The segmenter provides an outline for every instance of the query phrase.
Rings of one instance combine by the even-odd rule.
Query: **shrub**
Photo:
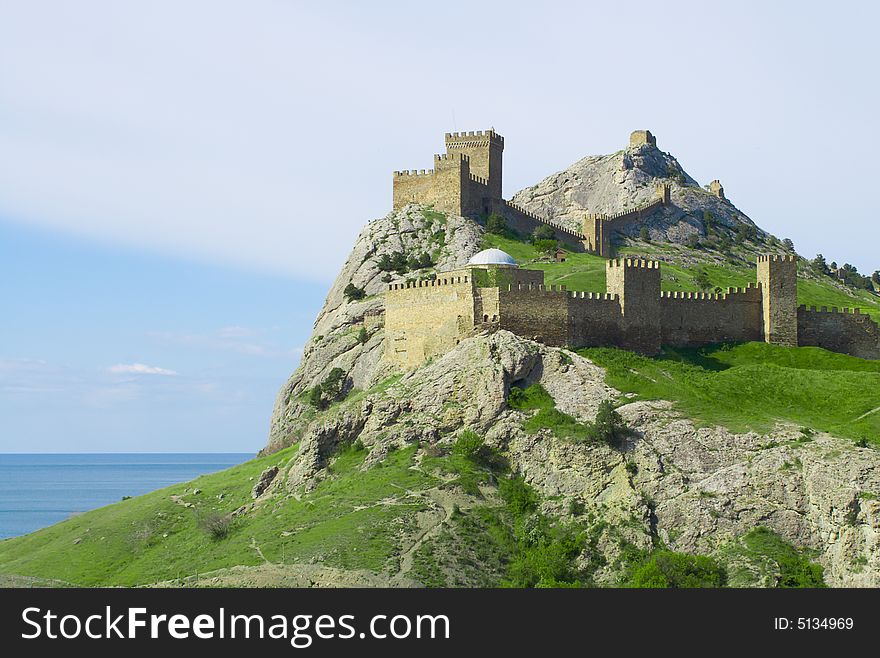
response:
[[[421,254],[410,258],[407,262],[408,267],[412,270],[425,269],[433,266],[433,262],[430,255],[426,252],[422,252]]]
[[[323,410],[332,402],[338,398],[342,391],[346,376],[345,371],[335,366],[328,374],[322,383],[308,390],[306,396],[307,401],[316,408]]]
[[[364,344],[368,341],[369,335],[365,327],[361,327],[357,335],[357,339],[359,343]]]
[[[693,278],[693,283],[702,291],[708,290],[711,286],[711,282],[708,275],[705,270],[699,270]]]
[[[686,244],[689,248],[696,249],[700,247],[700,235],[697,233],[691,233],[686,240]]]
[[[535,492],[524,480],[521,476],[513,476],[503,479],[499,483],[499,494],[506,504],[510,512],[516,516],[520,516],[537,508],[538,499]]]
[[[531,237],[533,244],[543,240],[555,240],[556,235],[555,231],[552,227],[545,225],[541,225],[534,230]]]
[[[353,301],[363,299],[366,295],[364,289],[357,287],[353,283],[349,283],[344,290],[344,295],[349,301]]]
[[[648,227],[642,226],[639,232],[639,239],[645,242],[650,242],[650,233]]]
[[[579,516],[583,514],[585,510],[585,505],[581,500],[577,499],[572,499],[569,504],[569,513],[573,516]]]
[[[227,537],[230,531],[233,520],[231,516],[217,513],[212,513],[202,517],[199,521],[200,528],[208,534],[213,540],[221,540]]]
[[[610,400],[603,400],[600,404],[597,412],[595,421],[593,426],[595,431],[596,438],[613,446],[617,446],[624,436],[628,429],[626,424]]]
[[[501,235],[505,235],[507,232],[507,219],[498,213],[493,213],[487,218],[486,225],[486,230],[490,233]]]
[[[484,447],[484,439],[471,430],[465,430],[460,434],[453,447],[453,454],[460,455],[472,460],[478,460]]]
[[[723,587],[726,582],[726,573],[723,567],[710,557],[684,554],[665,550],[656,552],[635,569],[628,583],[629,587],[642,588],[704,588]]]
[[[543,239],[534,241],[535,249],[540,253],[547,255],[555,253],[555,252],[559,245],[555,239]]]

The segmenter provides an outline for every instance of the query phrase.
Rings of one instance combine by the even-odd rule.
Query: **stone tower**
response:
[[[719,180],[715,179],[709,183],[709,191],[713,194],[723,199],[726,198],[724,194],[724,189]]]
[[[623,258],[606,261],[606,288],[609,294],[618,295],[623,322],[622,347],[648,354],[654,354],[660,351],[661,331],[660,286],[660,264],[656,261]]]
[[[638,130],[632,132],[630,136],[630,147],[636,147],[645,144],[656,146],[656,137],[648,130]]]
[[[798,346],[797,295],[797,263],[795,255],[762,255],[757,257],[757,280],[761,287],[763,312],[763,337],[765,342],[785,346]]]
[[[470,174],[485,179],[490,197],[494,199],[502,199],[502,157],[504,145],[504,138],[493,129],[483,131],[477,131],[449,133],[445,133],[445,142],[448,154],[460,153],[468,157],[470,162]]]

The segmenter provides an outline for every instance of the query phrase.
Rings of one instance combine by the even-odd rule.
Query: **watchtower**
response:
[[[660,351],[661,329],[660,288],[660,265],[658,261],[648,261],[636,259],[609,259],[606,264],[606,291],[618,297],[623,321],[623,335],[620,346],[647,354],[654,354]]]
[[[724,193],[724,189],[719,180],[715,179],[709,183],[709,191],[713,194],[723,199],[726,198]]]
[[[478,131],[446,133],[444,138],[448,154],[459,153],[467,156],[470,163],[470,174],[486,180],[490,198],[497,199],[502,199],[502,159],[504,144],[504,138],[493,129]]]
[[[757,282],[761,285],[763,312],[763,335],[765,342],[785,346],[798,346],[797,294],[797,261],[795,255],[762,255],[757,257]]]
[[[656,146],[656,139],[649,130],[638,130],[632,132],[630,136],[630,147],[637,147],[645,144],[653,146]]]

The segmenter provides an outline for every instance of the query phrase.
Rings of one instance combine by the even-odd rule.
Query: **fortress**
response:
[[[393,171],[393,208],[398,209],[410,203],[430,205],[440,211],[466,217],[474,217],[498,213],[506,218],[510,227],[522,234],[530,234],[540,225],[550,226],[555,232],[557,239],[578,250],[610,258],[614,233],[628,224],[641,221],[661,207],[671,205],[671,190],[668,184],[658,184],[654,200],[636,208],[613,215],[597,214],[585,214],[580,231],[540,217],[502,198],[502,163],[504,140],[494,129],[481,131],[445,133],[446,154],[434,154],[434,169]],[[632,132],[629,146],[636,147],[645,144],[656,147],[656,139],[648,130]],[[723,197],[723,190],[717,180],[712,183],[717,185],[717,194]]]
[[[797,306],[797,260],[793,255],[765,255],[757,258],[757,281],[744,288],[729,288],[725,294],[661,292],[659,262],[629,259],[611,259],[606,262],[606,292],[568,291],[565,286],[544,286],[544,271],[519,268],[512,257],[496,248],[477,253],[463,269],[439,273],[433,278],[389,284],[385,297],[386,359],[406,369],[449,350],[465,338],[481,332],[504,329],[549,345],[569,347],[614,346],[647,354],[658,354],[662,345],[689,347],[725,342],[763,341],[784,346],[815,346],[864,358],[880,359],[880,326],[858,310]],[[610,257],[614,232],[628,223],[641,221],[660,208],[671,204],[669,184],[657,185],[655,198],[645,205],[613,216],[585,214],[580,232],[538,217],[502,198],[502,160],[504,138],[493,130],[445,134],[446,154],[434,155],[434,170],[393,172],[393,205],[396,210],[410,203],[431,204],[437,210],[466,217],[502,213],[511,228],[524,235],[543,225],[553,227],[557,238],[575,249]],[[656,138],[648,130],[631,133],[630,148],[656,147]],[[724,199],[724,189],[716,179],[709,185],[709,192]]]
[[[688,347],[724,342],[759,341],[788,346],[815,346],[864,358],[880,359],[880,326],[858,310],[797,307],[797,263],[794,256],[759,256],[757,263],[757,282],[744,288],[729,288],[726,294],[660,292],[660,262],[628,259],[611,259],[606,264],[606,292],[570,292],[563,286],[544,286],[544,271],[519,268],[511,256],[494,248],[475,255],[465,268],[438,274],[436,279],[389,284],[385,297],[386,359],[403,368],[414,368],[429,358],[447,352],[465,338],[481,332],[503,329],[548,345],[566,347],[613,346],[648,354],[659,353],[661,345]]]

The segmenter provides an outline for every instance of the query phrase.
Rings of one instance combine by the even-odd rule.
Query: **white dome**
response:
[[[513,257],[501,250],[496,248],[490,248],[477,253],[468,261],[468,265],[493,265],[512,266],[516,268],[517,264]]]

